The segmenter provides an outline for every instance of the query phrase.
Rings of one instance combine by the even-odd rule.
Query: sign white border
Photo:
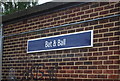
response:
[[[58,50],[69,49],[80,48],[89,47],[93,47],[93,30],[87,30],[89,31],[84,31],[72,33],[65,34],[53,36],[45,37],[41,38],[31,39],[27,41],[27,53],[32,53],[39,52],[44,52]],[[64,35],[68,36],[66,35],[71,35],[81,33],[85,33],[86,32],[91,32],[91,45],[85,46],[71,47],[66,48],[54,49],[43,50],[31,51],[30,52],[28,51],[28,47],[29,41],[32,41],[37,40],[50,38],[64,36]]]

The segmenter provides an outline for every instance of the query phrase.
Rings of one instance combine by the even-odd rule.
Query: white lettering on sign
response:
[[[57,40],[49,41],[45,41],[45,47],[47,48],[59,46],[65,46],[66,44],[66,39],[59,39]]]
[[[49,42],[50,41],[45,41],[45,47],[47,48],[48,47],[52,47],[52,42],[51,41]]]
[[[58,41],[58,46],[62,46],[66,45],[66,39],[60,40],[59,38]]]

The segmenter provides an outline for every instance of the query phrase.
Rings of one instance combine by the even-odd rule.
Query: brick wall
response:
[[[54,76],[58,78],[56,79],[59,81],[112,81],[119,81],[120,79],[120,45],[120,30],[119,32],[120,26],[120,16],[106,18],[104,19],[100,19],[96,20],[73,25],[56,28],[46,29],[44,28],[49,28],[51,27],[58,26],[71,23],[90,20],[98,18],[106,17],[119,14],[120,9],[119,4],[120,6],[120,2],[113,3],[103,2],[98,2],[96,3],[91,3],[83,4],[83,5],[52,13],[46,15],[34,17],[35,18],[29,18],[15,23],[4,25],[4,36],[3,53],[3,71],[2,69],[3,80],[7,79],[10,75],[10,68],[12,68],[16,71],[14,73],[18,80],[27,78],[31,78],[30,76],[26,77],[25,77],[24,73],[28,70],[31,69],[32,66],[41,65],[38,69],[39,71],[44,73],[44,77],[40,77],[43,73],[38,73],[38,74],[35,72],[34,68],[32,72],[33,74],[33,78],[36,79],[36,75],[40,75],[39,76],[38,78],[46,79],[46,80],[50,78],[49,74],[49,70],[55,69],[54,67],[57,65],[57,70],[56,70]],[[36,38],[40,38],[45,37],[71,33],[76,32],[86,31],[87,30],[93,30],[94,34],[93,43],[93,47],[87,48],[70,49],[66,50],[60,50],[43,52],[33,53],[26,53],[27,45],[27,40]],[[19,33],[26,32],[35,30],[39,30],[37,29],[45,29],[40,31],[22,34]],[[15,34],[19,34],[20,35],[15,35]]]

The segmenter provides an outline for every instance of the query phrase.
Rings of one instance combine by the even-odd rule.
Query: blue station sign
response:
[[[86,31],[80,32],[72,33],[60,35],[47,37],[35,39],[32,39],[27,41],[28,46],[27,47],[27,53],[40,52],[46,51],[59,50],[68,49],[79,48],[88,47],[92,47],[93,45],[93,30],[88,30],[90,31]]]

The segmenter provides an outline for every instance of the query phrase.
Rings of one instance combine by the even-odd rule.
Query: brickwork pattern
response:
[[[43,30],[43,31],[36,32],[14,36],[4,38],[3,60],[3,79],[9,78],[8,77],[10,68],[14,68],[17,79],[22,79],[24,75],[23,76],[23,72],[27,69],[28,69],[35,64],[42,64],[46,67],[45,68],[41,67],[40,70],[44,72],[47,76],[47,71],[48,69],[52,69],[55,65],[58,65],[58,70],[56,74],[58,81],[68,81],[66,80],[73,81],[119,81],[120,79],[120,30],[120,17],[110,17],[112,18],[107,18],[105,19],[88,22],[74,25],[57,28]],[[95,3],[91,3],[85,4],[81,6],[72,8],[65,10],[38,17],[25,20],[15,23],[7,25],[4,26],[4,36],[6,36],[14,34],[18,34],[24,32],[41,29],[62,25],[75,22],[84,21],[92,19],[104,17],[112,15],[119,14],[120,9],[119,4],[120,6],[120,2],[116,3],[102,2],[99,2]],[[40,38],[45,37],[57,35],[71,33],[76,32],[85,31],[88,30],[93,30],[94,32],[93,47],[89,48],[82,48],[65,50],[53,51],[34,53],[29,53],[31,54],[26,53],[27,45],[27,40],[36,38]],[[50,77],[46,76],[42,78],[44,79],[48,79]],[[37,75],[34,73],[33,71],[34,75]]]

